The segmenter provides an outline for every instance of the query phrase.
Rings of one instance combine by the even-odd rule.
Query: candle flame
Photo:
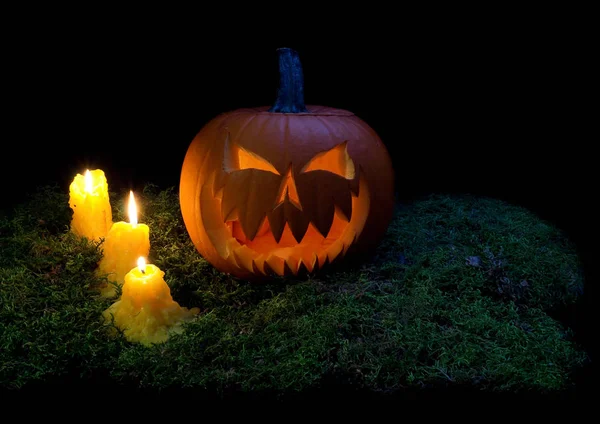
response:
[[[139,269],[142,273],[145,273],[146,263],[145,258],[141,256],[140,256],[137,261],[137,265]]]
[[[85,173],[84,179],[85,183],[85,187],[84,188],[85,192],[90,193],[93,191],[93,183],[92,176],[88,168]]]
[[[128,207],[129,220],[132,225],[137,225],[138,221],[137,212],[137,208],[133,193],[131,190],[130,193]]]

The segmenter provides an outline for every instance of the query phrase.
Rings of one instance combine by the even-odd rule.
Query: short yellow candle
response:
[[[129,223],[122,221],[114,223],[110,229],[103,244],[103,256],[99,263],[97,273],[100,275],[106,275],[109,282],[114,282],[122,286],[126,274],[136,266],[137,259],[141,256],[148,257],[150,248],[149,227],[145,224],[139,224],[137,217],[137,207],[132,190],[130,192],[128,207]],[[107,284],[100,288],[103,296],[109,298],[115,296],[116,290],[114,284]]]
[[[84,236],[91,240],[97,241],[106,236],[110,229],[112,224],[112,210],[109,200],[107,180],[103,171],[98,169],[92,171],[86,170],[85,175],[77,174],[71,184],[69,189],[70,195],[69,204],[73,212],[71,223],[71,231],[79,236]]]
[[[155,265],[146,263],[145,258],[141,257],[138,260],[138,265],[125,275],[121,298],[102,313],[106,323],[114,319],[115,326],[122,330],[127,340],[133,342],[138,342],[148,346],[152,344],[166,342],[172,333],[179,333],[183,330],[182,323],[189,320],[199,313],[199,308],[189,309],[181,306],[172,299],[169,287],[163,278],[165,273]]]

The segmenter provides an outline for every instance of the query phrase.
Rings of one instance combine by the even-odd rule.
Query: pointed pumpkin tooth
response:
[[[309,271],[312,272],[317,270],[318,266],[318,257],[316,253],[312,253],[312,258],[310,262],[310,267]]]
[[[248,240],[247,239],[239,222],[237,221],[227,221],[231,223],[231,236],[241,244],[246,244]]]
[[[320,252],[318,255],[318,263],[319,269],[323,269],[328,263],[328,260],[327,251],[323,251],[325,252]]]
[[[261,254],[253,259],[254,265],[260,271],[262,275],[266,275],[267,274],[265,270],[265,262],[266,256],[263,254]]]
[[[268,219],[266,215],[256,235],[256,237],[260,237],[271,234],[270,224]]]
[[[300,218],[295,220],[287,221],[293,236],[297,243],[301,243],[305,235],[308,228],[309,220]]]
[[[306,172],[298,175],[297,187],[299,191],[299,196],[306,215],[324,237],[328,236],[334,217],[336,203],[344,211],[350,214],[352,196],[349,192],[349,186],[348,181],[336,175],[320,170],[316,170],[313,172]]]
[[[251,214],[247,214],[239,219],[242,225],[243,230],[249,240],[254,240],[258,231],[261,227],[264,219],[266,219],[266,214],[259,218],[258,214],[253,213]]]
[[[275,272],[268,263],[268,262],[265,261],[264,264],[264,271],[267,276],[271,276],[278,275],[277,272]]]
[[[313,215],[313,222],[316,229],[320,232],[322,236],[326,238],[331,228],[332,223],[334,218],[335,210],[333,203],[329,203],[331,204],[324,205],[317,215]]]
[[[258,276],[264,276],[266,275],[263,269],[262,263],[260,267],[255,260],[252,260],[252,266],[254,274]]]
[[[294,276],[296,276],[298,272],[299,264],[299,260],[293,257],[288,257],[285,261],[285,263],[287,267],[291,272]]]
[[[313,261],[313,266],[310,272],[312,273],[310,274],[316,274],[319,272],[320,268],[319,264],[318,257],[319,256],[315,255],[314,262]]]
[[[297,243],[301,242],[308,228],[309,224],[309,218],[305,214],[289,201],[283,202],[283,208],[284,218],[290,228],[293,236]]]
[[[295,275],[298,276],[304,276],[308,274],[309,272],[305,264],[301,258],[298,262],[298,265],[297,270]]]
[[[280,276],[284,276],[285,263],[284,259],[273,254],[272,254],[266,259],[265,264],[265,269],[267,265],[275,273]]]
[[[283,276],[288,277],[295,276],[295,275],[294,271],[290,267],[286,261],[284,261],[284,265]]]
[[[281,239],[284,230],[285,224],[285,220],[283,210],[283,203],[276,208],[268,213],[267,217],[272,234],[276,242],[279,243]]]
[[[245,234],[251,240],[253,239],[268,211],[272,209],[280,182],[280,178],[276,175],[263,170],[251,169],[245,169],[238,172],[234,172],[229,175],[224,191],[222,202],[222,208],[224,216],[234,207],[238,209],[238,219],[241,224]]]
[[[308,257],[302,259],[302,263],[306,269],[308,273],[312,273],[314,270],[317,263],[317,256],[315,253],[311,253],[313,254],[305,255],[303,255]]]
[[[253,259],[254,253],[251,249],[244,245],[232,250],[237,263],[244,268],[250,272],[254,272],[253,263]]]

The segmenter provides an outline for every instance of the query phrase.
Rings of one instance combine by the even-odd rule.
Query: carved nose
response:
[[[290,166],[287,172],[282,179],[282,181],[275,206],[276,207],[280,204],[284,202],[286,197],[290,203],[294,205],[297,209],[302,210],[299,197],[297,191],[292,171],[292,167]]]

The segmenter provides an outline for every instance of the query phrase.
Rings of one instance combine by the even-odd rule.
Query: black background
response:
[[[351,110],[375,129],[388,148],[396,171],[396,190],[399,200],[409,201],[432,192],[464,192],[500,198],[526,207],[563,229],[577,244],[589,275],[584,300],[569,319],[578,329],[580,340],[590,346],[585,326],[596,273],[592,214],[597,185],[592,185],[592,136],[586,131],[591,122],[589,70],[592,56],[585,46],[588,27],[578,20],[582,15],[567,15],[558,10],[549,15],[540,10],[507,12],[483,11],[478,15],[422,12],[403,16],[397,23],[372,21],[368,30],[358,18],[342,22],[341,28],[313,36],[291,24],[287,32],[301,35],[293,38],[256,33],[257,28],[233,34],[237,22],[203,13],[181,22],[161,17],[160,11],[148,19],[137,12],[96,14],[86,12],[73,19],[54,9],[51,17],[39,10],[9,15],[3,44],[2,209],[9,208],[42,183],[56,182],[66,191],[75,174],[88,168],[105,170],[111,190],[140,189],[149,181],[164,187],[177,186],[184,153],[195,134],[217,114],[242,107],[270,105],[274,101],[278,82],[276,47],[292,47],[298,51],[305,71],[305,102]],[[385,35],[375,30],[386,26]],[[285,24],[277,29],[284,34]]]

